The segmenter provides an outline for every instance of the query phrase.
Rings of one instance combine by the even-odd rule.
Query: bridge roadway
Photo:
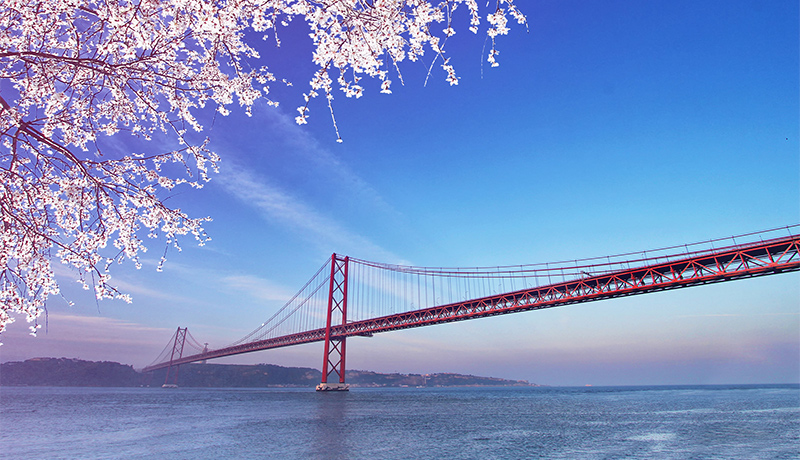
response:
[[[800,270],[800,236],[791,236],[724,248],[712,252],[705,252],[666,262],[605,273],[568,281],[496,295],[364,320],[331,327],[331,339],[358,336],[370,336],[377,333],[553,307],[720,282]],[[146,367],[145,372],[198,361],[325,340],[326,327],[294,334],[217,349]]]

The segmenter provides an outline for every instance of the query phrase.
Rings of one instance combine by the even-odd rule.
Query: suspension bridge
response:
[[[356,336],[368,337],[378,333],[540,309],[782,273],[800,270],[800,224],[771,230],[683,245],[597,258],[527,265],[463,268],[419,267],[379,263],[333,254],[300,290],[285,305],[248,335],[224,348],[210,349],[192,337],[187,328],[179,328],[157,359],[144,372],[167,368],[166,385],[176,385],[178,366],[198,361],[314,342],[324,342],[321,382],[316,390],[345,390],[346,338]],[[183,356],[187,345],[194,353]]]

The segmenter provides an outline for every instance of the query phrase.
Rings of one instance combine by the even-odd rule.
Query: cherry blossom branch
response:
[[[341,138],[334,111],[334,85],[350,97],[359,98],[365,90],[361,80],[366,76],[378,79],[381,93],[390,93],[392,68],[402,83],[401,63],[422,60],[426,51],[434,53],[425,81],[441,56],[446,81],[457,85],[458,78],[444,47],[455,32],[456,9],[466,7],[470,31],[477,34],[482,12],[475,0],[226,0],[92,0],[4,0],[0,6],[0,195],[0,334],[17,314],[26,317],[34,334],[49,296],[61,294],[51,263],[58,262],[72,268],[85,290],[93,287],[96,299],[111,298],[131,299],[111,286],[110,265],[128,259],[140,268],[139,255],[147,250],[143,237],[165,237],[160,268],[170,245],[180,248],[178,239],[190,234],[201,246],[208,238],[202,226],[209,218],[193,218],[164,204],[177,186],[202,187],[220,159],[205,140],[193,144],[186,130],[203,131],[197,114],[209,106],[224,116],[236,100],[248,115],[256,100],[269,94],[270,84],[279,80],[260,61],[258,51],[245,40],[253,32],[273,37],[279,47],[278,29],[298,17],[308,26],[313,48],[312,61],[317,67],[295,121],[305,124],[313,99],[324,92],[338,142]],[[182,147],[167,153],[100,152],[98,136],[118,135],[121,131],[145,141],[162,131]],[[528,26],[512,0],[496,0],[492,6],[486,5],[487,37],[492,42],[487,61],[496,66],[495,37],[509,33],[509,17]],[[184,174],[167,173],[167,164],[175,164]]]

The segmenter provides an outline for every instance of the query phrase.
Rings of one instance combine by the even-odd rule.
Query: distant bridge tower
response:
[[[171,372],[173,368],[173,362],[180,359],[182,356],[188,328],[182,328],[178,327],[174,337],[173,347],[169,363],[166,374],[165,381],[162,387],[167,388],[173,388],[177,387],[179,364],[174,366],[174,373]],[[172,373],[172,382],[170,382],[170,377]]]
[[[345,382],[345,365],[346,337],[343,330],[347,323],[347,311],[348,257],[340,258],[334,253],[331,257],[331,268],[327,314],[324,344],[324,351],[321,383],[316,387],[316,391],[348,391],[348,386]],[[328,382],[329,378],[335,380],[338,376],[338,382]],[[336,326],[341,324],[341,328]]]

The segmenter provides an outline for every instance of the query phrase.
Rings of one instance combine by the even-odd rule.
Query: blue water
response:
[[[354,389],[347,393],[317,393],[310,389],[266,389],[52,388],[48,387],[0,388],[0,458],[7,459],[338,459],[790,459],[800,458],[800,387],[794,386],[718,386],[672,387]]]

